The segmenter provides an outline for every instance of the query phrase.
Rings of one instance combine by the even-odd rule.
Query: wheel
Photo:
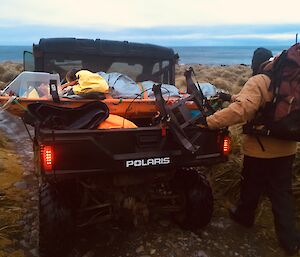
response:
[[[212,217],[213,211],[213,196],[211,188],[207,180],[198,174],[198,179],[197,183],[187,191],[187,204],[186,208],[188,225],[192,226],[194,228],[202,228],[206,226],[210,221]]]
[[[194,170],[180,170],[176,172],[173,183],[174,190],[181,194],[183,199],[183,210],[176,215],[175,219],[178,221],[180,225],[188,229],[195,229],[204,228],[210,221],[212,217],[213,211],[213,196],[211,188],[208,181],[204,175],[199,173]]]
[[[69,250],[74,228],[73,216],[70,208],[68,208],[62,193],[59,190],[57,186],[48,183],[44,183],[40,188],[39,197],[39,249],[40,257],[66,256],[66,252]]]

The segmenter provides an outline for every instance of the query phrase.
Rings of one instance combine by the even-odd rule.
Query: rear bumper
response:
[[[173,134],[168,131],[163,135],[161,129],[155,128],[104,130],[56,131],[50,130],[44,131],[40,131],[37,138],[37,149],[36,154],[40,153],[43,146],[50,146],[53,150],[53,164],[50,170],[46,170],[43,166],[43,161],[41,161],[41,172],[47,176],[55,176],[71,175],[75,176],[88,175],[114,174],[138,171],[139,172],[151,172],[151,170],[167,170],[185,167],[205,166],[215,164],[226,161],[227,157],[222,154],[222,145],[224,134],[220,131],[200,130],[196,128],[189,131],[192,135],[196,130],[199,135],[194,143],[199,145],[199,149],[193,153],[183,148],[174,138]]]
[[[145,166],[131,167],[120,169],[114,170],[116,169],[90,169],[78,170],[74,169],[66,170],[59,170],[54,169],[49,172],[43,171],[43,175],[50,178],[51,177],[70,178],[83,177],[98,176],[109,175],[113,176],[119,174],[134,173],[136,172],[140,174],[148,174],[157,171],[161,173],[168,172],[175,169],[206,166],[204,167],[215,165],[227,161],[228,158],[225,156],[219,156],[215,155],[203,156],[203,158],[187,162],[179,163],[173,163],[161,165]]]

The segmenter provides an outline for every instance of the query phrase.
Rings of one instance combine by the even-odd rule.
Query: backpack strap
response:
[[[287,50],[284,50],[275,62],[272,68],[272,76],[270,85],[269,90],[272,90],[273,92],[273,98],[272,102],[274,106],[274,113],[275,111],[275,105],[277,102],[279,94],[280,85],[282,81],[283,66],[287,60]]]
[[[266,104],[262,111],[264,120],[264,123],[267,125],[274,120],[276,107],[277,102],[280,100],[280,94],[279,96],[280,87],[282,80],[283,67],[285,64],[287,60],[287,50],[284,50],[281,54],[272,61],[268,63],[262,68],[262,72],[260,73],[267,75],[271,80],[268,90],[272,92],[273,97],[271,101],[270,102]]]
[[[260,108],[257,112],[254,119],[246,123],[243,127],[243,134],[252,134],[256,139],[262,150],[265,151],[265,148],[262,143],[259,136],[268,136],[269,132],[268,130],[268,126],[274,118],[275,113],[275,109],[278,98],[279,92],[279,87],[281,82],[280,78],[281,72],[282,62],[278,63],[279,60],[283,58],[282,54],[273,61],[267,61],[261,65],[260,69],[259,74],[263,74],[269,77],[271,81],[268,90],[273,92],[273,98],[271,102],[267,102],[265,106]],[[255,128],[260,125],[264,125],[262,129]]]

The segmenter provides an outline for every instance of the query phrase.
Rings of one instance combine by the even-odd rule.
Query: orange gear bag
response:
[[[102,122],[99,124],[98,129],[105,129],[122,128],[137,128],[137,126],[132,122],[120,116],[116,115],[110,114],[107,119],[106,119]]]

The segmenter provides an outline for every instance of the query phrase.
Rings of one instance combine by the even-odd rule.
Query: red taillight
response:
[[[231,150],[231,147],[230,142],[231,144],[230,140],[231,141],[229,136],[224,136],[223,143],[223,153],[224,155],[228,155]]]
[[[42,146],[41,150],[42,156],[43,167],[46,172],[48,172],[52,171],[53,167],[53,160],[54,154],[52,146]]]

